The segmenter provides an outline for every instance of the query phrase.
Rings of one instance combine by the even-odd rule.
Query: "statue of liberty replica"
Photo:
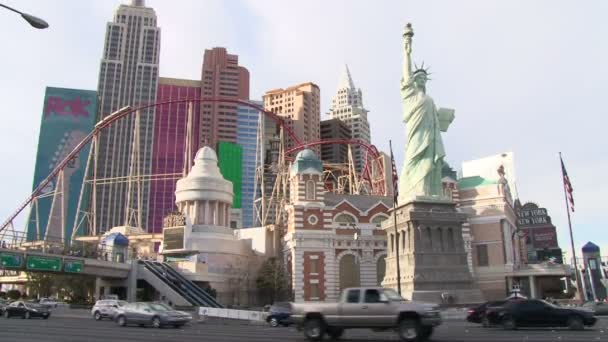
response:
[[[422,197],[430,197],[435,198],[444,197],[441,179],[441,173],[445,151],[440,132],[446,130],[454,118],[454,111],[447,109],[438,109],[433,99],[427,94],[426,85],[430,75],[422,62],[421,68],[412,68],[412,60],[411,56],[413,31],[410,23],[405,29],[403,37],[405,50],[403,64],[403,76],[401,82],[401,92],[404,110],[403,119],[406,125],[406,157],[399,181],[399,187],[400,201]]]
[[[386,260],[386,274],[382,286],[396,289],[407,299],[438,303],[475,303],[483,301],[481,293],[472,278],[469,268],[462,233],[462,225],[467,219],[467,215],[458,211],[450,196],[444,193],[442,181],[442,169],[446,153],[440,133],[445,132],[454,118],[454,110],[437,107],[434,101],[427,93],[427,84],[429,73],[423,63],[418,68],[412,61],[412,41],[414,34],[411,24],[407,24],[403,33],[404,58],[403,63],[403,74],[400,87],[403,106],[403,121],[406,127],[405,161],[400,174],[398,203],[390,218],[384,221],[382,225],[387,234],[388,244],[388,254]]]

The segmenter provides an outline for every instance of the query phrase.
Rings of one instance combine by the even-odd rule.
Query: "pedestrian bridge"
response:
[[[52,272],[68,274],[77,274],[88,275],[106,278],[112,278],[123,279],[128,278],[131,268],[130,264],[66,255],[58,255],[37,251],[0,248],[0,269],[12,271],[43,272]],[[0,283],[10,283],[12,277],[0,277]]]
[[[183,306],[202,306],[216,308],[222,308],[221,304],[193,282],[185,277],[167,263],[144,260],[130,260],[126,263],[79,257],[72,255],[66,255],[47,253],[40,251],[0,248],[0,270],[10,271],[0,276],[0,284],[24,284],[28,281],[25,272],[38,272],[92,276],[96,277],[96,289],[97,299],[101,297],[113,288],[124,292],[126,299],[130,301],[136,301],[138,280],[143,280],[155,289],[160,295],[176,305]]]

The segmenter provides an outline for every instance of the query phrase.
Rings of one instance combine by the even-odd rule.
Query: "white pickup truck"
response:
[[[441,317],[437,305],[433,304],[408,301],[402,298],[398,293],[391,289],[375,287],[371,288],[347,288],[343,292],[339,303],[293,303],[291,319],[309,340],[315,341],[322,340],[326,332],[332,339],[338,339],[343,333],[345,329],[360,328],[372,329],[380,331],[392,329],[396,330],[401,340],[409,342],[425,341],[431,336],[434,327],[441,324]]]

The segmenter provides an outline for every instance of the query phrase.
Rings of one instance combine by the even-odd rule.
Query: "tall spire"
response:
[[[338,87],[338,89],[342,89],[346,88],[355,89],[355,86],[353,81],[349,70],[347,64],[344,64],[345,67],[340,80]]]

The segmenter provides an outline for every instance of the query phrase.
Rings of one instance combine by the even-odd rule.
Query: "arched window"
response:
[[[389,218],[388,217],[384,215],[380,215],[380,214],[372,218],[371,223],[375,224],[378,227],[380,227],[382,222]]]
[[[309,180],[306,184],[306,192],[305,196],[306,200],[315,200],[315,191],[316,185],[314,181],[313,180]]]
[[[354,217],[348,214],[343,213],[338,215],[333,220],[342,226],[348,226],[352,225],[356,223],[356,221]]]

